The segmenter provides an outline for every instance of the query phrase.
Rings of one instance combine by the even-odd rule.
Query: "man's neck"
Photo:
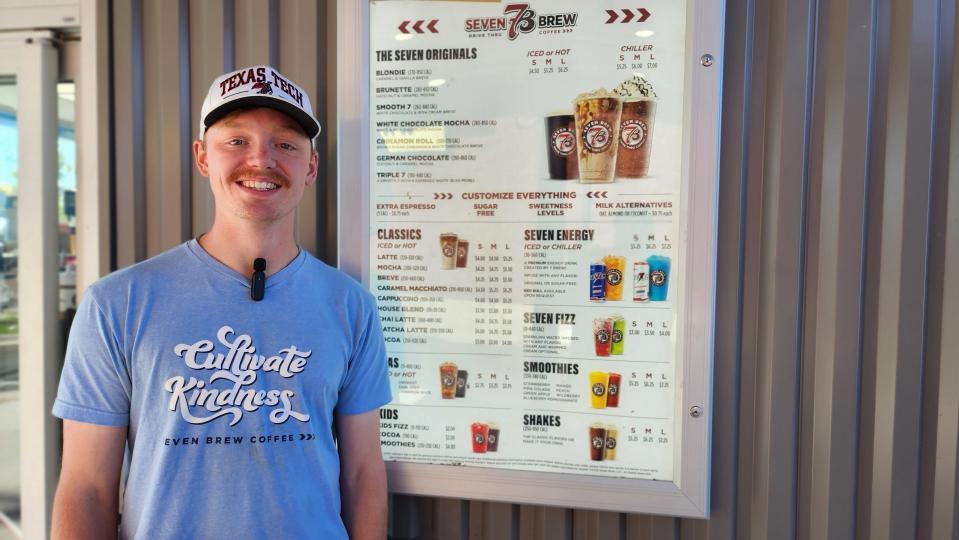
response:
[[[262,228],[251,227],[241,230],[220,226],[215,223],[210,230],[198,239],[200,244],[207,253],[230,268],[244,275],[251,275],[253,271],[253,263],[256,258],[263,258],[266,262],[266,276],[272,275],[288,265],[300,252],[293,238],[292,223],[287,226],[277,226]]]

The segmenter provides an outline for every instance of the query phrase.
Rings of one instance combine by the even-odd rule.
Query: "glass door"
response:
[[[58,180],[59,173],[75,170],[74,148],[66,142],[58,153],[58,138],[72,138],[72,121],[64,128],[58,117],[58,53],[52,32],[0,32],[0,539],[47,538],[61,442],[59,424],[50,414],[63,348],[61,335],[66,319],[58,315],[62,310],[60,278],[72,262],[72,225],[66,192],[75,192],[75,179]]]
[[[20,459],[18,330],[16,293],[17,287],[16,202],[18,171],[17,89],[15,78],[8,76],[0,79],[0,540],[11,540],[20,537]]]

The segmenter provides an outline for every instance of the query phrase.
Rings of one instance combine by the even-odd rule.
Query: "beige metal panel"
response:
[[[311,98],[311,104],[315,111],[322,97],[318,91],[321,87],[319,74],[323,67],[319,61],[321,48],[320,43],[324,36],[319,30],[320,12],[324,7],[324,3],[318,3],[313,0],[287,0],[280,3],[278,11],[279,23],[279,62],[278,69],[302,87]],[[318,183],[307,190],[296,212],[296,234],[298,245],[317,255],[317,230],[322,218],[317,212],[318,192],[323,186]],[[319,166],[322,171],[326,164],[320,163]]]
[[[186,3],[159,0],[143,0],[144,73],[144,105],[143,114],[145,130],[146,234],[147,257],[152,256],[171,248],[182,242],[186,233],[184,225],[187,221],[189,209],[184,207],[184,183],[182,163],[188,142],[182,136],[181,107],[189,107],[181,98],[181,85],[188,83],[181,78],[180,59],[180,42],[188,36],[181,34],[180,10]]]
[[[808,509],[800,524],[801,538],[844,539],[853,537],[855,526],[859,379],[860,337],[862,330],[862,291],[867,180],[867,131],[869,119],[868,101],[862,98],[870,93],[871,5],[865,0],[841,0],[829,4],[819,16],[824,25],[819,53],[825,73],[817,92],[822,94],[822,131],[812,135],[822,152],[821,169],[813,174],[819,184],[818,197],[810,204],[818,209],[817,235],[814,239],[810,225],[810,254],[807,278],[817,284],[815,295],[809,297],[807,324],[814,328],[815,341],[807,347],[805,364],[813,368],[813,376],[805,379],[804,413],[812,422],[802,443],[810,455],[810,463],[803,465],[801,478],[808,479],[809,489],[802,497]]]
[[[143,105],[143,68],[142,15],[139,1],[129,0],[115,0],[113,4],[112,47],[113,54],[114,108],[115,202],[115,233],[116,269],[128,266],[146,257],[145,232],[145,211]]]
[[[108,8],[95,0],[83,0],[81,7],[82,25],[80,69],[77,80],[77,164],[78,168],[77,189],[77,242],[78,246],[77,297],[82,295],[87,286],[110,271],[110,233],[112,213],[110,207],[110,138],[109,109],[111,101],[109,87],[110,73],[108,69]]]
[[[516,534],[514,534],[514,526],[518,531],[518,506],[506,503],[471,501],[469,505],[469,518],[468,540],[516,540]]]
[[[572,510],[562,508],[527,505],[520,505],[519,516],[519,537],[524,540],[571,540]]]
[[[441,498],[435,498],[432,505],[432,519],[433,526],[430,531],[430,536],[443,540],[465,540],[468,536],[468,524],[470,520],[470,501]]]
[[[224,38],[225,0],[204,0],[191,2],[189,15],[190,27],[190,79],[191,95],[190,122],[191,136],[195,139],[199,134],[199,123],[200,109],[210,84],[215,78],[229,69],[225,64]],[[214,207],[212,194],[208,179],[202,176],[193,165],[191,171],[192,221],[190,234],[195,237],[208,230],[212,226],[214,219]]]
[[[271,0],[234,0],[235,17],[234,42],[236,57],[236,68],[253,65],[269,64],[274,53],[271,50],[271,30],[273,26],[272,19],[275,15],[273,8],[276,4]]]
[[[915,534],[919,488],[918,482],[924,340],[926,273],[929,210],[930,136],[934,49],[929,29],[934,27],[937,13],[931,2],[893,2],[890,20],[896,29],[890,34],[889,89],[886,113],[889,128],[886,134],[881,225],[882,259],[879,271],[878,329],[876,348],[876,390],[872,482],[869,535],[876,540],[910,538]]]
[[[760,253],[756,372],[752,500],[752,513],[748,528],[753,538],[794,538],[796,528],[799,389],[803,255],[805,176],[807,116],[811,100],[806,82],[811,63],[810,46],[812,5],[807,1],[779,0],[770,2],[766,114],[763,183]]]
[[[622,520],[625,526],[624,540],[679,540],[680,523],[704,523],[704,521],[690,519],[682,520],[674,518],[659,516],[648,516],[632,514],[622,515]],[[609,536],[595,538],[610,538]]]
[[[938,381],[927,379],[929,384],[938,386],[938,408],[934,419],[937,436],[935,448],[935,479],[923,489],[932,499],[931,510],[927,525],[932,539],[959,537],[959,524],[957,488],[959,484],[959,406],[959,394],[956,390],[956,383],[959,379],[959,322],[959,98],[959,12],[953,5],[952,46],[952,78],[948,82],[951,90],[944,95],[951,96],[950,128],[948,132],[948,168],[943,179],[945,183],[945,218],[937,233],[942,235],[943,253],[941,297],[941,309],[938,319],[940,333],[935,344],[939,365]]]

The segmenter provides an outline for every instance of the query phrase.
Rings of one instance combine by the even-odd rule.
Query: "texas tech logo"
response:
[[[548,34],[569,32],[577,24],[578,14],[573,12],[546,14],[539,15],[531,8],[529,3],[509,3],[504,7],[504,17],[493,17],[471,18],[467,19],[464,24],[465,31],[477,37],[481,37],[485,35],[500,35],[504,29],[509,40],[514,40],[522,34],[528,34],[538,29],[540,34]]]

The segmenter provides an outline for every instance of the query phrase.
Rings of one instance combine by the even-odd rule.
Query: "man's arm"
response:
[[[387,506],[387,485],[385,468],[380,449],[379,426],[379,413],[377,409],[357,415],[337,415],[338,447],[341,464],[342,515],[351,540],[382,540],[386,538]]]
[[[119,481],[122,465],[127,431],[127,427],[111,427],[64,420],[63,429],[63,454],[61,474],[54,502],[52,521],[52,539],[117,538]]]

